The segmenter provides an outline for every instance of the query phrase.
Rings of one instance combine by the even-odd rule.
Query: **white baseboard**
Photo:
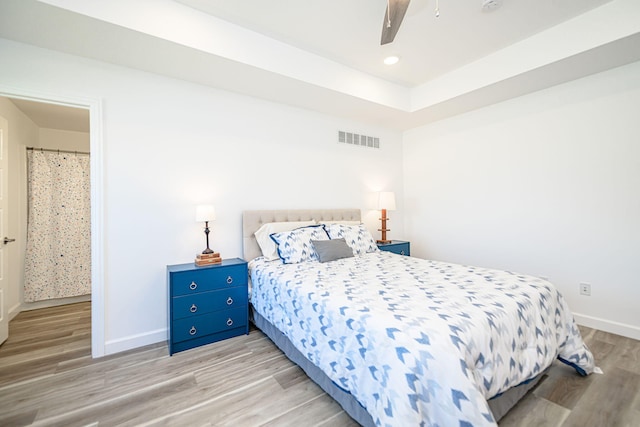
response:
[[[18,303],[9,309],[8,313],[8,317],[9,321],[13,320],[22,310],[21,309],[21,304]]]
[[[43,308],[48,308],[60,306],[82,302],[86,302],[91,301],[91,294],[62,298],[55,299],[45,300],[33,302],[24,302],[20,307],[20,311],[26,311],[35,310]]]
[[[574,318],[579,325],[581,325],[630,338],[640,340],[640,327],[590,316],[577,313],[573,313]]]
[[[130,336],[115,340],[105,342],[105,355],[109,355],[136,348],[168,340],[167,339],[167,329],[165,328],[146,333]]]
[[[23,311],[29,311],[44,308],[48,308],[80,302],[84,302],[91,301],[91,294],[74,297],[46,300],[29,303],[25,302],[21,304],[19,303],[10,308],[8,314],[10,321]]]

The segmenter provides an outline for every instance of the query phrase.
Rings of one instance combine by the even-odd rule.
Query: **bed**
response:
[[[340,404],[351,417],[363,426],[428,425],[492,426],[537,383],[556,358],[574,367],[579,374],[587,375],[595,369],[593,356],[585,345],[563,298],[550,283],[538,278],[506,272],[419,259],[377,250],[370,235],[360,223],[359,209],[331,210],[300,210],[244,211],[243,216],[243,251],[250,268],[252,320],[283,352]],[[344,238],[356,256],[320,262],[317,253],[311,255],[320,235],[332,233],[326,240]],[[256,231],[264,239],[264,229],[271,232],[280,260],[264,254],[256,238]],[[295,223],[295,231],[268,228],[286,222]]]

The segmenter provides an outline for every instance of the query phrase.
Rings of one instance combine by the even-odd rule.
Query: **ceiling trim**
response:
[[[238,26],[170,0],[109,0],[17,0],[12,2],[17,14],[22,13],[22,20],[39,24],[39,32],[20,31],[20,19],[0,20],[0,27],[14,25],[11,30],[0,30],[0,36],[52,49],[185,80],[320,112],[403,130],[496,102],[518,96],[631,62],[640,60],[640,44],[630,44],[640,32],[640,3],[636,0],[614,0],[566,22],[424,84],[410,88],[369,75]],[[114,40],[127,40],[135,43],[135,49],[120,49],[118,45],[92,40],[77,40],[77,28],[92,28]],[[592,60],[603,54],[606,60]],[[146,52],[142,57],[131,52]]]

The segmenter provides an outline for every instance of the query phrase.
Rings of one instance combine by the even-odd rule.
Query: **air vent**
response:
[[[346,144],[379,149],[380,147],[380,139],[376,137],[364,135],[343,131],[338,131],[338,142]]]

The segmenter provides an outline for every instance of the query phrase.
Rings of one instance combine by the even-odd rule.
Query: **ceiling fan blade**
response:
[[[381,45],[384,45],[393,42],[396,35],[402,22],[411,0],[388,0],[388,5],[386,10],[382,29],[381,40]]]

